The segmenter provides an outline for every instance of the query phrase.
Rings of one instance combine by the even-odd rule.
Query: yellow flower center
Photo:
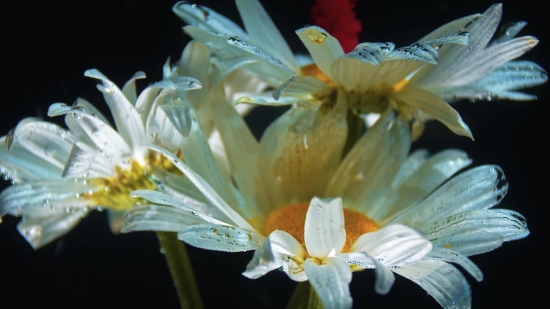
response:
[[[151,169],[151,165],[168,172],[177,173],[181,173],[168,159],[156,152],[149,152],[145,166],[141,165],[136,160],[131,161],[129,169],[123,169],[116,165],[116,175],[112,177],[91,179],[90,183],[102,189],[94,191],[89,191],[82,196],[91,202],[91,204],[119,211],[127,210],[144,201],[139,198],[130,197],[130,193],[135,190],[155,190],[158,186],[150,179]],[[177,156],[181,158],[181,151],[178,151]]]
[[[276,209],[270,213],[265,222],[263,229],[263,233],[266,237],[272,232],[276,230],[283,230],[291,235],[305,247],[304,234],[304,228],[307,210],[309,206],[309,202],[302,202],[287,205]],[[379,225],[373,220],[361,213],[356,211],[344,208],[344,217],[346,236],[346,242],[341,252],[346,252],[360,235],[379,230]]]

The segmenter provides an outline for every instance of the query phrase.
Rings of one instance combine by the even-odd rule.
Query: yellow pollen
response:
[[[315,63],[312,63],[301,67],[302,75],[305,76],[311,76],[316,78],[327,84],[332,88],[336,88],[337,86],[334,82],[323,73]]]
[[[309,206],[309,202],[302,202],[287,205],[283,207],[278,208],[271,212],[264,223],[263,233],[266,237],[275,230],[281,230],[285,231],[291,235],[305,247],[304,234],[304,228],[307,210]],[[346,236],[346,242],[341,252],[346,252],[360,235],[375,231],[380,228],[376,222],[359,212],[344,208],[344,217]]]
[[[402,89],[408,84],[409,80],[406,78],[404,79],[403,79],[391,87],[393,92],[398,92]]]
[[[83,194],[83,198],[92,202],[92,204],[119,211],[130,209],[139,203],[145,202],[143,199],[130,197],[130,193],[135,190],[156,190],[156,185],[148,176],[151,172],[151,166],[173,173],[181,173],[168,159],[156,152],[149,152],[146,161],[145,167],[134,160],[132,160],[128,169],[123,169],[116,165],[116,175],[112,177],[90,179],[90,183],[100,189],[95,191],[91,191]],[[182,159],[181,151],[178,150],[177,155]]]

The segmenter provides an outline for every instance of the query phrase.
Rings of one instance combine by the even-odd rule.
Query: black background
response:
[[[188,39],[181,30],[183,23],[170,11],[174,2],[129,0],[108,2],[90,1],[67,2],[52,1],[9,3],[2,6],[2,110],[1,114],[2,134],[14,127],[22,117],[37,116],[45,118],[48,106],[55,102],[71,103],[79,96],[87,99],[108,113],[100,93],[95,88],[96,81],[82,76],[86,69],[97,68],[120,86],[138,70],[145,71],[149,78],[137,86],[160,80],[162,66],[168,56],[177,60]],[[472,286],[473,308],[521,306],[528,309],[546,301],[547,259],[544,255],[548,242],[546,238],[547,210],[547,164],[548,84],[526,91],[538,95],[539,100],[531,102],[459,102],[455,105],[477,140],[458,137],[438,123],[430,123],[425,134],[413,147],[423,147],[433,152],[448,148],[465,149],[475,161],[473,165],[496,164],[502,166],[510,183],[510,191],[499,207],[517,210],[527,218],[531,234],[525,239],[505,244],[495,251],[471,258],[484,271],[485,279],[480,284],[466,275]],[[109,231],[105,213],[94,212],[65,237],[37,251],[33,250],[16,231],[17,218],[4,217],[0,228],[1,308],[52,306],[60,308],[128,308],[133,307],[178,308],[178,301],[154,233],[145,232],[114,236]],[[240,275],[253,253],[230,254],[189,248],[205,307],[284,308],[295,284],[282,273],[275,271],[257,280],[249,280]],[[363,24],[362,41],[393,41],[399,46],[411,43],[442,24],[457,18],[486,10],[492,2],[436,1],[359,1],[357,13]],[[351,289],[355,308],[402,307],[415,308],[439,308],[438,304],[419,287],[399,276],[388,296],[380,296],[373,292],[373,271],[354,273]],[[504,22],[522,20],[530,22],[521,35],[531,34],[542,41],[522,58],[537,62],[548,70],[549,40],[547,33],[547,6],[541,1],[504,2]],[[293,31],[308,23],[310,1],[261,1],[295,51],[304,50]],[[279,114],[279,110],[265,108],[256,111],[247,118],[255,131],[259,132]],[[235,20],[239,20],[233,1],[199,1]],[[61,125],[62,118],[51,120]]]

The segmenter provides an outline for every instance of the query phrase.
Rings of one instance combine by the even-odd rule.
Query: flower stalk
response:
[[[309,281],[298,283],[294,292],[288,304],[287,305],[287,309],[323,309],[322,303],[315,290],[311,285]]]
[[[188,309],[200,309],[204,308],[196,282],[192,267],[186,249],[185,244],[177,238],[176,233],[172,232],[164,232],[158,231],[156,234],[163,252],[175,286],[180,302],[181,308]]]

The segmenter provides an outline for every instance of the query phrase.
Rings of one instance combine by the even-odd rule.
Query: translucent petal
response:
[[[404,174],[411,170],[403,164],[398,176],[394,181],[395,190],[391,198],[386,205],[392,215],[400,213],[404,208],[411,207],[423,200],[434,190],[451,177],[455,173],[461,169],[469,165],[472,161],[465,152],[452,149],[447,149],[436,154],[427,160],[421,163],[421,166],[417,167],[410,175],[406,176]],[[384,224],[392,219],[392,216],[387,216],[380,224]],[[399,177],[407,177],[401,180],[401,185],[395,182]]]
[[[137,79],[144,79],[146,78],[146,74],[141,71],[137,71],[132,77],[129,81],[128,80],[124,86],[123,85],[122,91],[125,96],[131,104],[135,106],[137,99],[136,88],[135,83]]]
[[[48,215],[34,216],[32,214],[24,216],[22,221],[17,226],[17,228],[20,233],[35,250],[36,250],[46,245],[64,235],[75,227],[79,223],[82,218],[82,213],[66,213],[62,210],[57,212],[51,211]]]
[[[0,147],[0,172],[5,180],[10,180],[16,183],[33,180],[44,179],[57,179],[61,177],[62,169],[58,165],[50,163],[35,155],[35,153],[28,151],[24,148],[15,140],[12,144],[12,148],[8,150],[7,147]],[[0,145],[6,145],[6,138],[4,135],[0,140]]]
[[[471,292],[469,284],[459,270],[450,264],[446,264],[433,271],[424,277],[418,278],[409,277],[407,271],[403,269],[396,270],[397,273],[411,280],[422,287],[427,292],[444,308],[458,308],[462,309],[471,308]]]
[[[409,105],[419,110],[441,122],[456,134],[472,138],[473,140],[473,137],[469,128],[464,122],[456,110],[455,110],[447,103],[428,91],[420,88],[408,87],[403,90],[395,94],[395,100],[404,102]]]
[[[174,155],[162,148],[155,145],[146,145],[151,149],[157,151],[163,155],[192,181],[199,190],[208,198],[210,202],[218,208],[218,209],[239,226],[250,230],[254,230],[254,228],[229,206],[210,185],[209,183],[204,180],[201,176],[190,169],[187,165]]]
[[[344,213],[341,198],[327,199],[321,199],[314,197],[311,201],[306,215],[304,231],[304,239],[307,251],[310,256],[322,259],[328,256],[331,251],[341,252],[346,240],[346,233],[344,223]]]
[[[101,80],[103,85],[98,85],[98,88],[104,95],[105,100],[111,111],[120,136],[129,144],[137,158],[141,158],[146,155],[147,149],[141,146],[141,144],[148,141],[143,122],[142,122],[141,118],[136,110],[119,88],[100,72],[95,69],[91,69],[84,72],[85,76]]]
[[[273,99],[278,100],[284,96],[296,98],[296,102],[306,100],[311,104],[319,105],[326,100],[333,91],[332,88],[325,83],[314,77],[310,76],[294,76],[278,88],[273,94]]]
[[[39,206],[41,210],[43,206],[56,208],[67,206],[76,206],[80,204],[90,203],[81,198],[82,193],[95,189],[92,185],[80,182],[76,182],[72,179],[50,180],[34,181],[11,186],[2,191],[0,198],[0,217],[6,214],[10,214],[14,216],[19,216],[28,210]]]
[[[300,67],[286,41],[277,28],[265,10],[257,0],[237,0],[236,4],[245,27],[250,37],[250,42],[261,47],[279,59],[289,67],[293,69],[295,72],[299,72]]]
[[[419,260],[432,250],[432,245],[430,241],[414,230],[406,226],[398,224],[393,224],[384,227],[377,231],[361,235],[355,242],[350,249],[350,251],[357,252],[365,252],[370,256],[379,260],[384,266],[397,268]]]
[[[428,257],[438,258],[447,262],[455,263],[459,265],[471,275],[479,282],[483,280],[483,273],[471,260],[464,256],[452,250],[446,248],[438,247],[434,247],[428,255]]]
[[[275,180],[271,169],[264,169],[269,164],[267,156],[250,130],[242,117],[226,102],[220,101],[213,104],[216,111],[212,116],[221,138],[227,155],[227,160],[232,178],[236,184],[244,200],[242,212],[248,218],[266,218],[269,213],[277,206],[273,197],[273,188]],[[262,219],[257,220],[261,224]]]
[[[196,225],[185,228],[179,231],[177,235],[179,239],[193,246],[204,249],[210,250],[230,252],[240,252],[254,250],[260,248],[265,240],[265,237],[252,231],[231,226],[223,225],[204,224],[200,225]]]
[[[325,264],[319,265],[309,258],[304,262],[304,269],[309,280],[323,304],[323,308],[351,308],[352,304],[352,300],[349,288],[349,284],[351,281],[352,275],[350,270],[346,263],[336,258],[329,258],[325,259]]]
[[[126,233],[138,231],[166,231],[177,232],[189,226],[208,223],[197,216],[193,215],[191,212],[182,210],[176,207],[155,205],[141,205],[131,208],[125,215],[122,224],[121,232]]]
[[[510,40],[514,38],[527,24],[528,23],[524,21],[521,21],[517,22],[512,22],[501,26],[500,32],[500,36],[492,39],[494,40],[488,45],[490,46],[505,42]]]
[[[227,223],[211,217],[200,212],[196,209],[186,203],[186,200],[180,200],[166,194],[157,191],[149,190],[136,190],[131,192],[130,196],[143,198],[153,203],[164,205],[169,205],[180,209],[189,213],[190,215],[198,217],[206,222],[218,225],[223,225]],[[218,218],[223,220],[224,218]]]
[[[382,264],[378,259],[374,258],[363,252],[349,252],[347,253],[337,254],[336,257],[348,263],[349,266],[353,269],[358,267],[364,269],[374,269],[376,277],[375,284],[375,291],[380,294],[384,295],[388,293],[392,286],[395,280],[395,277],[390,269]]]
[[[453,239],[459,234],[466,234],[470,232],[482,231],[494,234],[504,241],[510,241],[520,239],[526,237],[529,233],[525,218],[520,214],[514,211],[503,209],[491,209],[487,210],[478,210],[459,213],[445,218],[437,222],[432,221],[419,228],[424,232],[429,234],[426,236],[441,246],[452,248],[459,253],[463,252],[455,248]],[[500,245],[496,241],[496,245],[493,249]],[[494,242],[489,240],[489,244]]]
[[[189,112],[189,106],[178,104],[173,103],[171,104],[164,104],[160,106],[177,131],[183,136],[186,137],[188,136],[191,129],[192,122],[190,113]]]
[[[26,118],[19,123],[15,129],[13,143],[17,143],[28,152],[34,154],[36,157],[53,165],[61,170],[64,166],[70,152],[72,145],[76,140],[75,136],[66,130],[54,124],[35,120],[30,118]]]
[[[486,165],[472,169],[453,178],[440,187],[424,200],[413,207],[408,209],[391,222],[398,222],[415,228],[422,229],[427,222],[438,222],[448,216],[462,212],[486,209],[498,204],[506,193],[508,187],[506,179],[503,172],[499,167],[492,165]]]
[[[180,1],[175,4],[172,9],[174,13],[184,21],[189,24],[197,26],[209,31],[224,33],[230,35],[235,35],[245,39],[249,37],[238,25],[222,15],[207,7],[197,4],[191,3],[187,1]]]
[[[332,80],[331,66],[334,61],[345,54],[338,40],[329,34],[328,32],[321,28],[316,26],[309,26],[296,30],[296,33],[309,52],[315,63],[326,76]]]
[[[109,177],[115,174],[115,165],[111,162],[107,160],[97,151],[77,141],[73,146],[69,155],[67,162],[61,176],[68,178],[78,178],[82,177],[89,178],[96,178]]]

